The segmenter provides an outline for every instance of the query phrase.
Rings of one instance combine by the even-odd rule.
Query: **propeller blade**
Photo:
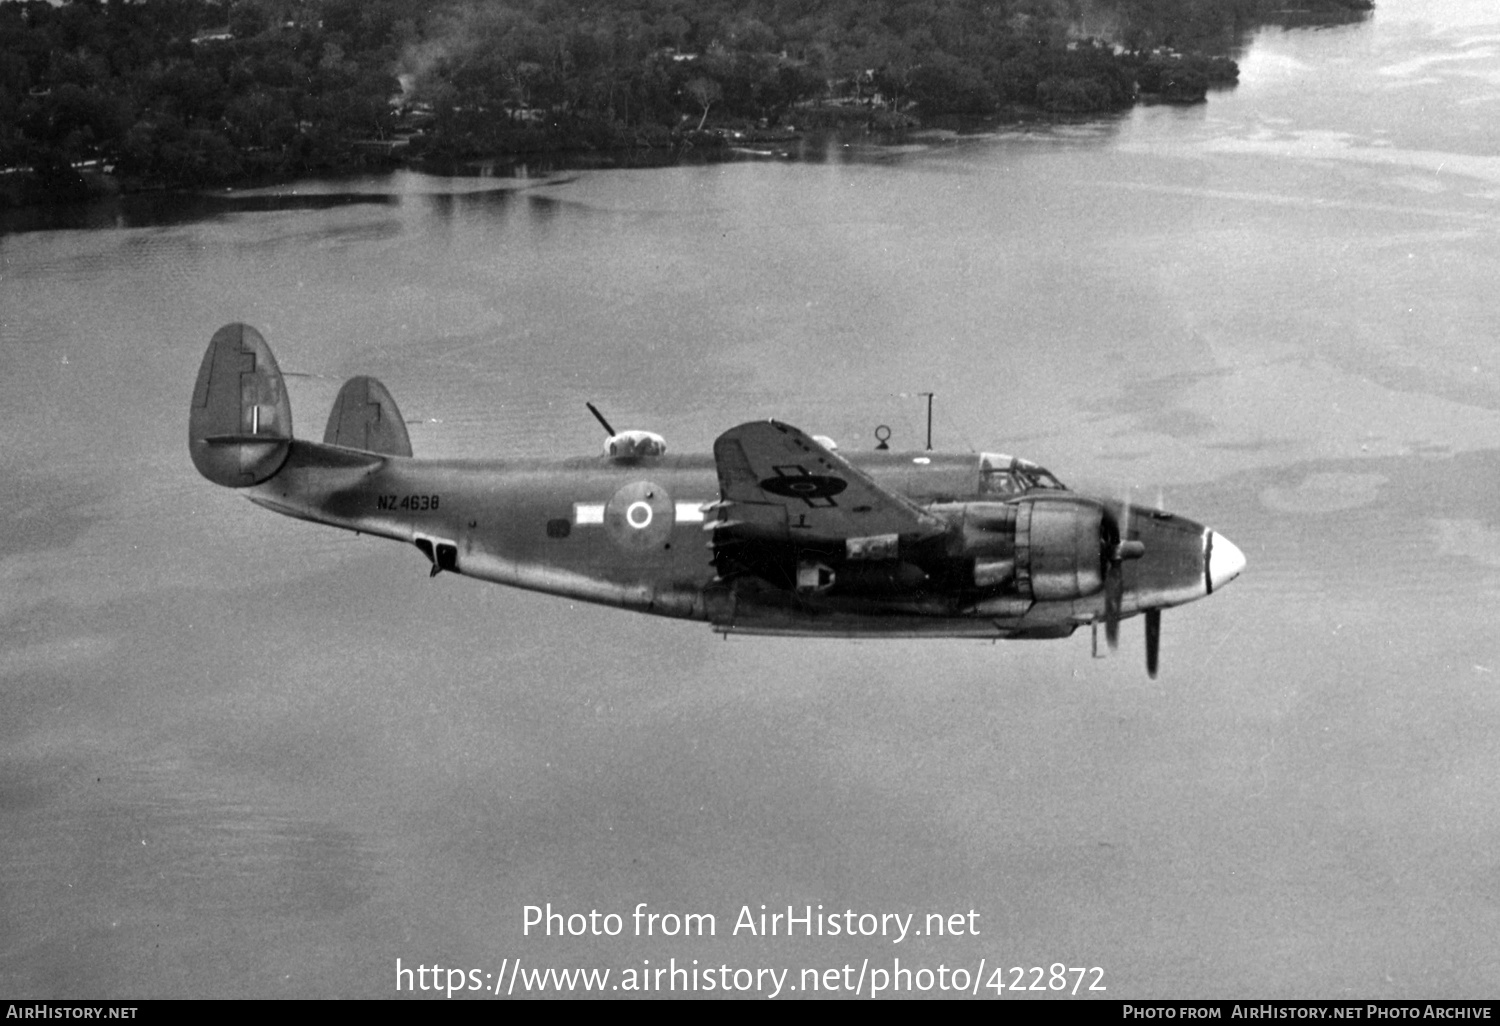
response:
[[[1117,650],[1119,638],[1119,622],[1123,596],[1123,576],[1120,557],[1120,547],[1123,536],[1120,515],[1106,506],[1101,522],[1100,552],[1104,581],[1104,614],[1106,641],[1110,651]],[[1121,508],[1124,515],[1128,517],[1128,503]]]
[[[1117,649],[1119,641],[1119,632],[1120,612],[1123,595],[1123,574],[1119,562],[1113,560],[1107,565],[1105,584],[1105,616],[1106,638],[1108,648],[1112,651]]]
[[[1114,542],[1110,557],[1116,565],[1126,560],[1140,559],[1145,553],[1145,546],[1141,541],[1129,539],[1130,524],[1133,510],[1128,492],[1121,502],[1120,513],[1115,519],[1113,528]]]
[[[1156,679],[1159,662],[1159,656],[1161,613],[1160,609],[1148,609],[1145,614],[1146,638],[1146,663],[1148,675],[1151,679]]]

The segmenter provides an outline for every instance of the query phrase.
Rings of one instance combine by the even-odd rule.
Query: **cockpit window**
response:
[[[1056,490],[1066,490],[1065,486],[1046,469],[1034,464],[1029,464],[1020,470],[1029,483],[1029,487],[1034,488]]]
[[[1002,454],[981,454],[981,469],[980,494],[1003,497],[1022,494],[1033,489],[1066,490],[1064,485],[1043,467],[1029,461]]]

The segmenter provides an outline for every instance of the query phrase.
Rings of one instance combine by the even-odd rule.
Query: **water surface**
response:
[[[463,181],[404,174],[197,200],[86,227],[0,235],[0,512],[0,992],[29,997],[388,995],[402,964],[640,967],[644,959],[778,967],[1043,965],[1102,966],[1109,996],[1491,996],[1500,935],[1500,657],[1491,628],[1500,580],[1500,367],[1493,282],[1500,279],[1500,19],[1479,3],[1387,0],[1363,24],[1259,32],[1243,57],[1241,86],[1196,108],[1148,107],[1100,123],[838,149],[823,159]],[[704,451],[727,425],[771,415],[864,449],[878,423],[919,446],[927,391],[937,392],[936,445],[1020,452],[1074,483],[1146,498],[1218,527],[1246,551],[1251,568],[1231,589],[1165,617],[1162,679],[1146,681],[1136,622],[1115,659],[1091,660],[1087,636],[1043,644],[719,640],[704,629],[443,577],[430,582],[416,552],[275,517],[198,478],[185,454],[186,400],[208,336],[232,319],[258,325],[291,378],[298,433],[315,438],[342,379],[371,372],[392,388],[421,456],[569,455],[599,446],[587,399],[621,425],[659,430],[675,451]],[[980,914],[978,936],[884,940],[728,936],[741,905]],[[549,902],[563,910],[716,912],[714,940],[522,937],[522,906]]]

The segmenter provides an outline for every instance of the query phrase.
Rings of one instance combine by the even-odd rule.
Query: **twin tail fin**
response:
[[[226,325],[213,335],[200,367],[189,415],[189,448],[192,461],[203,476],[225,487],[242,488],[260,484],[275,476],[285,463],[293,440],[291,410],[284,379],[263,336],[252,326],[237,323]],[[389,391],[376,379],[360,376],[346,382],[336,400],[324,436],[324,444],[383,455],[410,457],[412,452],[404,421]]]
[[[324,435],[324,443],[385,455],[411,457],[412,451],[404,421],[393,398],[383,384],[375,378],[360,376],[349,379],[341,389],[335,402]]]
[[[201,363],[190,408],[189,447],[194,466],[209,480],[227,487],[241,488],[258,484],[277,474],[286,459],[292,438],[291,411],[283,377],[264,338],[250,325],[228,324],[214,334]]]

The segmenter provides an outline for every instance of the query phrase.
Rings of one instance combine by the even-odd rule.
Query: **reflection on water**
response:
[[[1497,25],[1393,0],[1365,24],[1257,35],[1239,88],[1195,109],[1149,108],[1095,124],[918,138],[896,151],[840,142],[815,157],[475,179],[400,174],[215,197],[136,197],[0,235],[0,469],[0,865],[0,991],[40,996],[388,994],[394,959],[486,966],[505,956],[620,967],[647,958],[837,964],[886,952],[861,941],[523,939],[522,905],[715,911],[726,927],[743,904],[982,912],[980,937],[929,939],[910,958],[951,963],[1012,951],[1106,966],[1112,995],[1480,995],[1499,950],[1494,602],[1500,595],[1500,378],[1493,168]],[[419,456],[570,455],[598,450],[592,400],[618,425],[661,431],[675,452],[705,451],[727,425],[773,415],[861,450],[884,422],[903,446],[923,441],[926,391],[937,392],[936,445],[1015,451],[1074,483],[1161,504],[1224,530],[1249,556],[1249,571],[1222,594],[1164,617],[1162,680],[1144,679],[1140,625],[1128,623],[1118,658],[1091,660],[1087,640],[995,646],[716,639],[696,628],[438,577],[412,551],[275,517],[199,480],[184,453],[187,396],[207,338],[233,319],[261,327],[288,374],[297,433],[315,438],[343,379],[370,372],[396,395]]]
[[[356,204],[395,204],[397,197],[357,193],[303,193],[285,192],[274,194],[178,194],[156,193],[128,194],[89,204],[23,208],[5,211],[0,221],[0,232],[51,230],[75,230],[126,229],[190,223],[211,217],[243,213],[294,210],[313,211]]]

